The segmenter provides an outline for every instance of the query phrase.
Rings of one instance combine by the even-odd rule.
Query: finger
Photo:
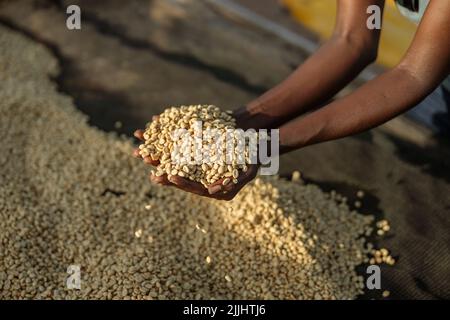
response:
[[[135,149],[133,152],[133,156],[137,158],[141,158],[141,156],[139,152],[140,152],[140,149]]]
[[[230,185],[221,192],[214,194],[214,197],[219,200],[229,201],[233,199],[246,184],[247,183],[243,181],[237,184],[230,183]]]
[[[228,201],[234,198],[235,196],[246,183],[242,181],[241,183],[235,184],[231,182],[230,182],[226,185],[221,187],[221,191],[213,194],[214,197],[219,200],[224,200]]]
[[[239,187],[233,186],[230,191],[224,190],[221,192],[216,193],[209,196],[211,197],[218,200],[229,201],[233,199],[238,193],[242,187]]]
[[[149,156],[144,158],[143,157],[143,161],[147,164],[154,166],[158,166],[159,165],[159,161],[158,160],[154,160]]]
[[[222,185],[222,181],[224,180],[220,180],[208,186],[208,193],[211,195],[213,195],[221,192],[223,187]]]
[[[250,181],[254,179],[257,173],[257,168],[251,168],[245,172],[241,172],[237,180],[238,180],[236,184],[231,181],[224,185],[223,184],[224,179],[222,179],[209,186],[208,191],[214,195],[218,198],[222,200],[230,200]]]
[[[224,185],[223,183],[227,178],[222,178],[212,184],[208,186],[208,190],[209,194],[214,195],[212,194],[217,194],[221,192],[228,192],[233,190],[235,186],[235,185],[232,180],[232,178],[228,178],[229,179],[228,183]]]
[[[197,182],[186,179],[179,176],[171,176],[169,181],[173,183],[175,186],[184,191],[190,192],[199,195],[203,196],[207,196],[209,195],[207,189],[201,184]]]
[[[234,190],[239,183],[242,183],[241,179],[238,179],[238,183],[235,184],[231,179],[227,184],[222,186],[222,191],[225,192],[230,192]]]
[[[252,180],[256,177],[258,171],[258,167],[254,165],[251,165],[246,172],[241,171],[238,178],[238,184],[244,183],[245,184]]]
[[[150,174],[150,179],[153,183],[166,186],[170,186],[173,185],[168,179],[166,174],[163,175],[158,177],[159,176],[153,175],[155,174]]]
[[[144,131],[139,129],[140,130],[136,130],[134,133],[134,136],[140,140],[143,141],[145,140],[143,135],[144,133]]]

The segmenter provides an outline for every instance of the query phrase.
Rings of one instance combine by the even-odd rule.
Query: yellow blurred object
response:
[[[393,0],[388,0],[386,3],[383,21],[383,25],[378,58],[377,63],[389,67],[395,66],[401,59],[408,48],[414,36],[417,26],[399,13]],[[332,33],[335,21],[336,9],[336,0],[280,0],[283,5],[287,7],[296,20],[319,35],[323,39],[328,38]]]

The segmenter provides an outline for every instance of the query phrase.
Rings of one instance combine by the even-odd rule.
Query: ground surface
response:
[[[0,1],[0,23],[46,45],[58,59],[61,66],[61,74],[54,79],[60,91],[72,96],[77,106],[90,117],[90,123],[106,131],[116,130],[129,136],[135,128],[142,127],[151,117],[169,105],[197,103],[211,103],[228,108],[243,105],[285,77],[306,55],[303,51],[259,30],[251,25],[229,18],[209,2],[197,1],[73,1],[82,7],[82,31],[68,31],[65,27],[65,2],[43,1]],[[281,173],[285,175],[295,169],[303,171],[306,177],[320,184],[326,189],[334,188],[350,196],[361,188],[369,195],[363,202],[363,211],[380,214],[390,220],[393,230],[379,244],[391,249],[398,262],[397,266],[382,269],[385,287],[391,291],[393,297],[428,298],[450,297],[448,285],[444,280],[450,277],[450,185],[450,153],[447,145],[430,140],[416,144],[395,134],[395,130],[380,128],[358,136],[306,148],[282,158]],[[114,129],[117,121],[123,122],[121,129]],[[418,133],[409,130],[412,137]]]

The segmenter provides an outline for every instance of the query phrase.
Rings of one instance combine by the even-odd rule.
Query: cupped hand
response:
[[[236,184],[230,181],[227,185],[223,185],[224,178],[219,180],[212,184],[207,188],[200,183],[178,176],[168,176],[166,173],[159,177],[153,174],[150,174],[150,179],[153,183],[168,186],[173,186],[187,192],[206,197],[214,198],[214,199],[227,201],[232,200],[241,189],[249,182],[254,179],[258,170],[258,165],[249,165],[246,172],[241,171]],[[133,156],[137,158],[141,158],[145,163],[154,166],[159,166],[159,160],[153,160],[150,156],[142,158],[139,152],[139,147],[133,151]],[[143,130],[136,130],[133,136],[144,142]]]
[[[133,155],[134,157],[142,159],[145,163],[153,166],[157,166],[159,165],[159,161],[158,160],[154,160],[149,156],[143,158],[139,153],[140,149],[138,148],[133,151]],[[150,176],[150,180],[155,183],[163,185],[172,185],[172,183],[167,179],[167,175],[165,175],[158,177],[152,174]],[[142,141],[146,141],[145,140],[143,136],[144,131],[142,130],[137,130],[133,133],[135,137]]]

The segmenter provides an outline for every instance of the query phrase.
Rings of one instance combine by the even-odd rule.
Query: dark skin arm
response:
[[[413,41],[405,56],[398,66],[367,83],[351,94],[301,118],[286,124],[280,127],[280,136],[281,152],[285,152],[316,143],[332,140],[351,135],[370,129],[383,123],[406,111],[417,104],[433,91],[446,77],[450,70],[450,45],[449,41],[450,25],[448,18],[450,14],[450,0],[435,0],[430,2]]]
[[[366,26],[366,20],[368,16],[366,12],[368,5],[378,5],[382,10],[384,6],[384,0],[338,0],[336,23],[332,37],[315,53],[311,56],[284,81],[255,100],[251,102],[245,107],[237,110],[235,115],[243,128],[276,128],[288,121],[323,104],[329,100],[349,83],[366,67],[376,59],[380,35],[380,30],[369,30]]]

